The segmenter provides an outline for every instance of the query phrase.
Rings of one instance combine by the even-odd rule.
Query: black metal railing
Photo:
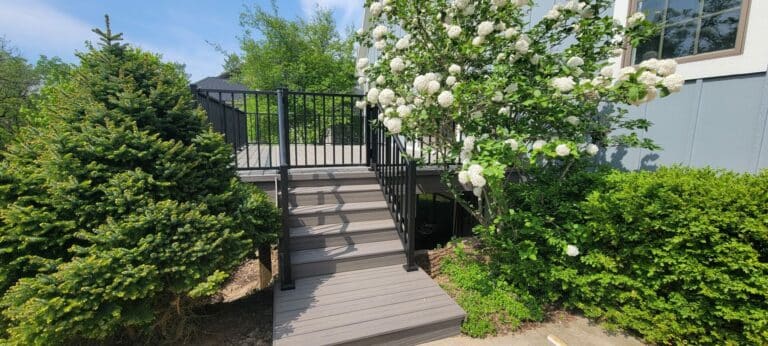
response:
[[[381,124],[373,125],[370,146],[373,158],[371,165],[382,188],[391,214],[395,222],[397,233],[404,247],[406,255],[405,270],[413,271],[418,269],[414,259],[415,246],[416,194],[416,174],[417,160],[410,156],[406,146],[400,136],[389,136]],[[380,110],[376,108],[369,108],[368,112],[374,114]]]
[[[283,107],[288,132],[286,140],[293,168],[348,166],[363,166],[369,163],[366,150],[367,122],[364,112],[354,105],[364,96],[355,94],[294,92],[283,89],[283,97],[278,97],[277,91],[259,91],[255,90],[233,91],[197,88],[193,85],[192,90],[216,130],[224,134],[226,141],[231,144],[236,155],[236,169],[243,170],[278,169],[281,143],[279,136],[279,108]]]

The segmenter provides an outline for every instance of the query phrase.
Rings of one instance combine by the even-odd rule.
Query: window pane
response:
[[[673,58],[691,55],[694,53],[694,40],[697,21],[689,21],[682,24],[670,26],[665,28],[662,52],[662,58]]]
[[[650,0],[646,1],[642,1],[638,2],[638,9],[636,10],[643,12],[648,20],[655,23],[659,23],[663,22],[664,18],[663,19],[666,4],[666,0]]]
[[[697,18],[699,15],[699,0],[669,0],[669,4],[667,12],[667,23],[669,24]]]
[[[649,59],[654,58],[659,58],[659,51],[660,37],[661,36],[657,35],[638,45],[635,50],[634,58],[632,63],[636,64]]]
[[[703,10],[704,14],[718,12],[734,8],[741,5],[742,0],[705,0]]]
[[[699,53],[703,53],[734,48],[735,46],[739,20],[740,10],[736,10],[730,11],[717,15],[702,18],[702,23],[698,51]]]

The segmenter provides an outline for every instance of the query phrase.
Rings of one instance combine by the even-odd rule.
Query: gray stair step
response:
[[[355,185],[364,185],[377,184],[378,182],[373,172],[367,171],[354,171],[350,172],[326,172],[304,173],[289,173],[290,187],[316,187],[334,185],[338,186]]]
[[[291,250],[301,250],[358,244],[398,239],[394,223],[391,219],[375,220],[367,222],[358,222],[309,226],[294,227],[289,230],[291,239],[290,244]]]
[[[301,278],[347,271],[365,269],[406,263],[404,253],[400,240],[392,240],[349,245],[330,247],[319,249],[314,249],[291,251],[291,258],[293,274],[295,278]]]
[[[294,207],[289,209],[289,216],[287,221],[288,227],[313,226],[317,225],[336,224],[367,221],[387,219],[385,218],[391,218],[386,202],[382,201],[316,205],[300,206]]]
[[[292,207],[304,205],[338,204],[362,202],[383,201],[384,197],[379,185],[379,184],[348,185],[335,185],[313,186],[293,187],[289,189],[289,202]]]
[[[300,279],[296,280],[297,290],[285,291],[275,290],[275,310],[273,332],[275,345],[334,345],[338,344],[371,345],[412,345],[459,334],[461,323],[465,315],[461,308],[422,271],[406,272],[399,265]]]

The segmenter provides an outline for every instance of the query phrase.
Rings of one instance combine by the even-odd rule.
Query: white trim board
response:
[[[746,74],[766,71],[768,67],[768,23],[765,19],[768,15],[768,0],[752,0],[750,5],[743,53],[739,55],[682,63],[678,67],[678,73],[682,74],[687,80]],[[629,8],[629,0],[615,0],[614,5],[614,18],[625,24]],[[615,59],[615,66],[617,70],[620,66],[620,59]]]

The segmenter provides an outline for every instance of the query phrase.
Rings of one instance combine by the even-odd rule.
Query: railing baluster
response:
[[[289,180],[288,171],[291,165],[289,146],[289,137],[288,133],[289,127],[286,105],[287,97],[285,89],[277,89],[278,113],[279,135],[280,159],[280,196],[282,215],[282,232],[279,245],[281,287],[282,290],[287,290],[295,288],[295,284],[292,277],[289,241],[290,241],[288,223],[288,217],[289,213],[288,206],[289,199],[288,188],[288,184]]]

